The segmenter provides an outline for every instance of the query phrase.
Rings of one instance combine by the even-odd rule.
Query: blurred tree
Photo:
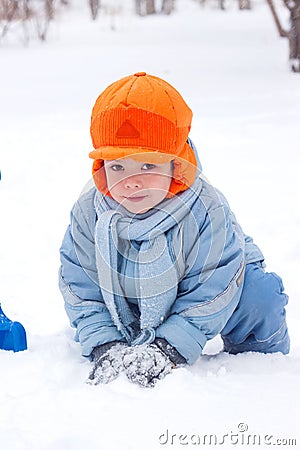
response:
[[[143,16],[151,14],[154,14],[159,11],[163,13],[168,15],[169,14],[174,10],[175,0],[162,0],[160,3],[160,8],[158,7],[157,2],[154,1],[156,0],[135,0],[135,10],[138,15]]]
[[[153,14],[156,12],[155,7],[155,0],[135,0],[135,9],[137,14],[141,16],[147,15],[149,14]]]
[[[25,43],[28,43],[30,39],[38,37],[41,40],[45,42],[50,23],[54,19],[55,13],[55,8],[56,0],[0,0],[0,40],[4,38],[7,34],[17,34],[21,31],[22,38]]]
[[[174,9],[175,4],[175,0],[163,0],[162,3],[161,11],[165,14],[169,15]]]
[[[238,0],[239,9],[242,10],[250,10],[252,8],[251,1],[252,0]]]
[[[267,0],[267,2],[270,8],[271,12],[273,18],[278,32],[281,38],[282,37],[287,37],[288,33],[283,28],[280,21],[279,17],[277,13],[274,5],[272,0]]]
[[[146,12],[146,14],[154,14],[156,12],[155,7],[155,0],[145,0]]]
[[[266,0],[269,6],[277,29],[280,37],[287,37],[289,41],[289,57],[290,67],[293,72],[300,73],[300,0],[283,0],[285,5],[288,9],[290,13],[290,30],[284,30],[281,24],[280,19],[274,5],[273,0]]]
[[[284,0],[285,5],[289,9],[290,13],[290,29],[288,33],[289,44],[289,48],[290,54],[289,53],[290,66],[292,71],[300,73],[300,0]]]
[[[45,0],[45,14],[48,20],[50,21],[54,19],[55,11],[55,0]]]
[[[15,21],[20,17],[20,6],[18,1],[16,0],[0,0],[0,39],[1,39],[8,33],[10,28]]]
[[[101,5],[99,4],[101,3],[100,0],[89,0],[89,5],[92,19],[95,21],[98,15],[99,11]]]

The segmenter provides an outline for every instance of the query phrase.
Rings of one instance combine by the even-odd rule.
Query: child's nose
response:
[[[124,183],[125,188],[129,189],[140,188],[142,187],[142,181],[140,176],[131,176],[127,178],[126,179]]]

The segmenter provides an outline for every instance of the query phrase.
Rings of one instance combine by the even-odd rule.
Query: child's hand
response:
[[[171,372],[172,364],[168,357],[154,344],[147,345],[147,344],[125,348],[123,355],[123,364],[127,378],[132,382],[144,387],[154,387],[157,381],[164,378],[164,377]]]
[[[105,344],[102,346],[96,347],[93,352],[94,360],[94,366],[91,372],[87,381],[88,384],[98,385],[99,384],[106,384],[114,380],[119,374],[123,369],[123,353],[126,345],[122,343],[115,343]],[[107,350],[104,348],[107,347]]]

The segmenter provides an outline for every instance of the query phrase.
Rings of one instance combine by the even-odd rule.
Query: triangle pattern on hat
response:
[[[116,133],[116,137],[119,138],[138,138],[140,135],[139,131],[135,128],[129,120],[126,120],[120,127],[117,131]]]

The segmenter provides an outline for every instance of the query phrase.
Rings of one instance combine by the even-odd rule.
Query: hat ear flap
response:
[[[104,161],[100,159],[95,159],[93,163],[92,170],[92,171],[94,182],[98,190],[105,195],[111,196],[107,186],[107,181],[104,166]]]
[[[180,153],[180,157],[175,157],[173,161],[173,177],[172,181],[170,185],[169,192],[167,196],[169,198],[191,187],[195,180],[197,175],[197,162],[196,157],[194,152],[187,142],[184,147]]]

